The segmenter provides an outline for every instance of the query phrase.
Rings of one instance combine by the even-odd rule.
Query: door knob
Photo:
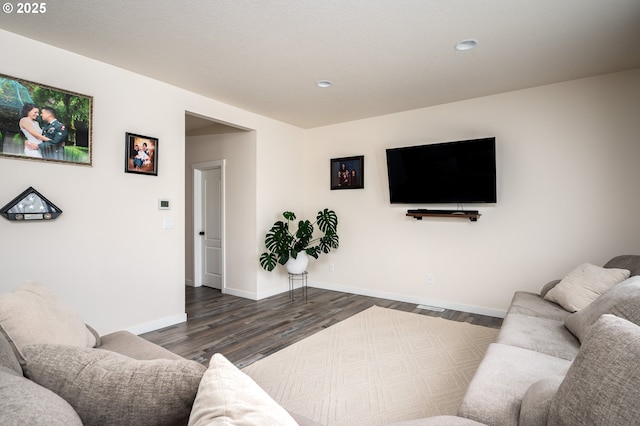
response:
[[[199,235],[204,236],[205,234],[205,232],[204,231],[200,231],[199,234]]]

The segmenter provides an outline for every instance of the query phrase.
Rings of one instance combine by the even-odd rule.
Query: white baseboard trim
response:
[[[259,300],[273,296],[284,293],[289,291],[289,287],[282,286],[282,287],[265,292],[263,292],[259,293],[257,301],[258,300]],[[296,287],[294,288],[298,288],[300,287]]]
[[[337,291],[361,295],[365,296],[381,298],[408,303],[414,303],[418,305],[426,305],[459,311],[489,316],[501,318],[505,318],[506,311],[487,308],[470,305],[461,304],[438,300],[424,298],[389,292],[379,291],[339,285],[314,281],[309,281],[307,286],[328,290]]]
[[[181,314],[153,321],[128,328],[127,331],[137,335],[145,333],[167,327],[177,324],[182,323],[187,321],[187,313]]]
[[[223,293],[256,301],[283,293],[289,290],[287,286],[282,286],[282,287],[264,292],[261,292],[257,294],[253,292],[249,292],[244,290],[240,290],[227,287],[223,290]]]
[[[225,294],[231,295],[248,299],[253,300],[259,300],[256,296],[256,294],[254,293],[241,290],[234,289],[232,288],[226,287],[223,292]]]
[[[506,315],[506,311],[456,303],[433,299],[423,298],[396,293],[372,290],[315,281],[309,281],[307,286],[328,290],[356,294],[365,296],[374,297],[420,305],[426,305],[459,311],[495,317],[502,318]],[[226,287],[224,291],[227,294],[252,300],[260,300],[283,293],[290,289],[287,287],[283,287],[264,292],[258,294]],[[142,331],[142,333],[164,327],[169,325],[164,325],[146,331]],[[177,323],[184,321],[178,321]]]
[[[247,292],[242,290],[238,290],[226,288],[223,293],[235,296],[257,301],[289,291],[289,287],[282,286],[282,287],[264,292],[257,294],[251,292]]]

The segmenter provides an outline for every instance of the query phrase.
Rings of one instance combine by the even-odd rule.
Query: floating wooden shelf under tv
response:
[[[422,220],[423,217],[434,217],[457,218],[467,218],[473,222],[477,221],[481,214],[477,211],[473,210],[471,211],[449,210],[423,210],[419,211],[415,210],[409,210],[405,215],[409,217],[413,217],[418,220]]]

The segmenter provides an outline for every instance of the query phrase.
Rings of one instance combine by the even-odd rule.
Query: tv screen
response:
[[[390,197],[391,203],[405,203],[409,204],[430,203],[497,203],[496,183],[495,137],[488,138],[397,148],[386,149]]]

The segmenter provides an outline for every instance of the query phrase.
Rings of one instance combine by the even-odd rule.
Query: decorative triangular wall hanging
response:
[[[29,187],[0,210],[0,212],[6,219],[14,221],[45,220],[56,219],[63,211],[48,200],[32,187]]]

